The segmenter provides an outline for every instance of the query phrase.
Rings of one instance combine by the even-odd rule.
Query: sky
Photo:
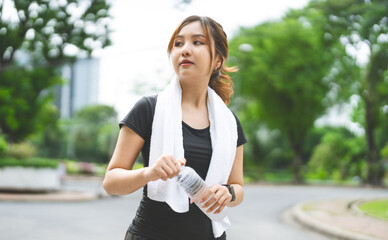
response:
[[[120,120],[129,112],[133,105],[141,96],[155,94],[165,86],[174,74],[166,49],[170,38],[174,30],[183,19],[191,15],[209,16],[221,24],[229,39],[235,35],[240,27],[251,27],[269,20],[281,19],[289,8],[301,8],[308,4],[308,0],[273,0],[269,1],[259,0],[192,0],[191,4],[183,8],[177,6],[178,0],[148,0],[144,1],[124,0],[113,0],[110,12],[113,18],[111,26],[112,30],[111,38],[113,43],[110,47],[94,53],[94,57],[100,58],[100,79],[99,102],[113,106],[118,111]]]

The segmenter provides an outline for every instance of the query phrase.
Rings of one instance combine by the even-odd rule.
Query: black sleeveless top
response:
[[[128,230],[134,234],[157,240],[202,240],[214,239],[212,228],[211,221],[195,204],[190,204],[189,212],[183,213],[176,213],[164,202],[160,202],[152,200],[147,197],[147,185],[143,189],[143,197],[141,201],[135,217]],[[205,180],[212,155],[212,150],[210,134],[210,127],[202,129],[194,129],[182,121],[183,143],[185,157],[187,161],[186,165],[191,167]],[[147,167],[149,163],[150,142],[153,118],[157,99],[157,96],[144,97],[138,101],[132,109],[120,123],[120,127],[124,124],[145,140],[144,146],[141,151],[144,166]],[[235,116],[237,125],[238,135],[236,147],[246,143],[247,141],[238,118]]]

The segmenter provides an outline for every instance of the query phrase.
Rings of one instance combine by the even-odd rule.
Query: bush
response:
[[[66,169],[68,174],[80,174],[81,171],[79,166],[78,165],[76,161],[66,160],[65,161]]]
[[[7,153],[8,146],[7,142],[4,137],[0,135],[0,158],[5,157]]]
[[[9,144],[7,152],[7,156],[11,158],[24,159],[31,158],[35,156],[36,154],[36,148],[31,144],[27,142],[23,142],[19,143]]]
[[[29,158],[25,159],[9,158],[3,158],[1,159],[0,160],[0,168],[5,167],[24,167],[45,168],[57,168],[59,163],[57,159],[39,158]]]
[[[101,164],[85,162],[79,162],[72,160],[65,160],[66,169],[68,174],[75,175],[82,175],[86,174],[87,175],[92,175],[103,176],[105,173],[106,168],[106,164]]]
[[[94,164],[87,162],[78,162],[78,166],[80,167],[81,173],[81,174],[92,175],[95,173],[95,168]]]
[[[385,146],[381,151],[381,154],[382,158],[388,160],[388,141]]]
[[[311,158],[308,164],[308,170],[307,177],[311,179],[330,180],[344,180],[356,177],[362,178],[365,177],[365,168],[364,159],[366,155],[366,145],[363,137],[358,137],[343,128],[338,128],[327,132],[321,140],[321,143],[315,147]]]

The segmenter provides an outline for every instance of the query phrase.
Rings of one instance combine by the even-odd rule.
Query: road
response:
[[[95,201],[79,202],[0,202],[0,240],[69,240],[118,240],[123,239],[126,230],[135,214],[141,195],[141,190],[123,197],[106,197]],[[388,191],[383,189],[330,187],[294,186],[278,186],[246,185],[245,190],[245,200],[239,207],[229,209],[229,215],[233,225],[227,232],[228,240],[286,240],[325,240],[330,239],[305,229],[294,223],[290,218],[286,210],[295,204],[301,201],[316,199],[351,198],[383,196],[388,197]],[[66,182],[65,189],[76,189],[90,192],[94,191],[98,192],[102,191],[100,182],[78,182]]]

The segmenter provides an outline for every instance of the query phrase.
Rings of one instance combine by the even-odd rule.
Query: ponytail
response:
[[[226,67],[223,63],[221,67],[218,70],[214,71],[210,78],[209,85],[221,98],[227,106],[230,102],[230,99],[234,92],[233,87],[234,85],[232,79],[228,74],[228,73],[237,72],[239,68],[235,67]]]

